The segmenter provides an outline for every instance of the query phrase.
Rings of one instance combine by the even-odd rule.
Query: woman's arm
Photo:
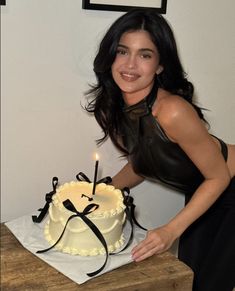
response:
[[[116,187],[114,188],[123,189],[124,187],[128,187],[131,188],[137,185],[143,181],[144,179],[144,178],[136,174],[133,170],[132,166],[130,162],[128,162],[112,179],[112,185]]]
[[[220,150],[212,138],[208,133],[204,125],[191,105],[178,96],[172,96],[166,98],[161,106],[161,111],[156,115],[159,122],[164,129],[169,138],[174,142],[178,143],[179,145],[189,157],[201,172],[205,179],[195,192],[190,201],[180,212],[165,225],[159,228],[149,232],[145,240],[135,247],[132,252],[132,256],[136,261],[140,261],[156,253],[160,253],[169,249],[173,242],[177,238],[197,219],[211,207],[211,206],[218,198],[227,186],[231,178],[226,164]]]
[[[177,236],[181,235],[186,228],[199,217],[215,202],[226,187],[231,179],[227,165],[221,153],[221,151],[199,118],[196,112],[187,102],[176,96],[172,96],[175,100],[169,104],[168,115],[164,115],[162,119],[164,125],[163,125],[169,137],[178,144],[195,164],[205,178],[204,182],[198,187],[191,200],[187,205],[169,224],[176,232]],[[162,112],[163,115],[166,112]]]

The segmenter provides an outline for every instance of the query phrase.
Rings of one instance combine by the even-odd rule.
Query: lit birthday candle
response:
[[[96,159],[95,166],[94,178],[93,182],[93,186],[92,195],[95,195],[95,192],[97,180],[98,167],[99,163],[99,157],[97,153],[96,152],[95,159]]]

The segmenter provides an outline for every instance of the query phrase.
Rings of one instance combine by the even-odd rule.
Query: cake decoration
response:
[[[52,184],[53,190],[45,195],[45,197],[46,203],[43,208],[38,209],[39,212],[40,210],[40,214],[38,216],[34,215],[32,217],[33,222],[38,223],[40,223],[43,219],[47,213],[49,208],[49,206],[52,201],[52,196],[56,193],[56,189],[58,184],[58,179],[57,177],[53,177],[52,180]]]
[[[115,189],[113,185],[109,185],[112,181],[111,177],[106,177],[96,182],[95,196],[93,193],[94,185],[84,173],[80,172],[76,177],[78,181],[73,181],[62,185],[58,187],[58,177],[53,177],[52,181],[53,191],[45,195],[46,203],[43,209],[38,210],[42,212],[37,216],[32,217],[33,221],[37,223],[42,221],[49,209],[49,219],[46,223],[44,232],[46,240],[52,245],[44,250],[37,251],[37,253],[43,253],[48,251],[55,247],[57,250],[74,255],[88,256],[105,255],[105,259],[103,264],[98,270],[86,274],[91,277],[101,272],[105,267],[109,256],[119,253],[128,247],[131,243],[133,239],[133,229],[134,224],[145,230],[135,219],[135,206],[133,197],[131,197],[129,188],[125,188],[121,190]],[[127,219],[131,226],[131,230],[129,238],[125,240],[125,245],[122,249],[124,242],[123,227],[126,222]]]

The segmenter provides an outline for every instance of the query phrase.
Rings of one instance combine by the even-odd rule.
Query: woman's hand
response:
[[[146,238],[133,248],[132,253],[132,257],[134,261],[138,262],[143,260],[155,254],[159,254],[162,253],[167,250],[171,247],[176,238],[167,226],[163,226],[156,229],[148,231],[147,234]]]

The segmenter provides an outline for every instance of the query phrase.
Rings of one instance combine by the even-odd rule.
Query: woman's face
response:
[[[121,90],[125,102],[129,105],[135,104],[144,98],[150,91],[153,85],[155,74],[159,74],[163,69],[161,65],[159,65],[159,55],[156,47],[152,41],[148,32],[143,30],[138,30],[136,31],[129,31],[124,33],[121,37],[117,48],[116,57],[111,67],[113,79]]]

